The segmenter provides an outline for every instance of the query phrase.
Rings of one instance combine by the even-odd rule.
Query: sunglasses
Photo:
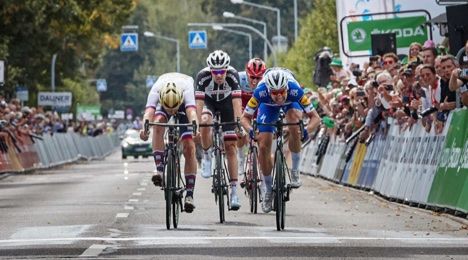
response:
[[[387,60],[389,61],[384,61],[383,64],[386,65],[390,65],[394,64],[394,61],[392,60]]]
[[[219,69],[221,70],[211,70],[211,73],[215,75],[223,75],[225,74],[227,70],[223,69]]]
[[[249,76],[251,80],[261,80],[262,78],[262,76]]]
[[[271,90],[270,92],[272,96],[276,96],[280,95],[282,96],[286,96],[287,92],[287,89],[283,88],[285,89],[275,90]]]

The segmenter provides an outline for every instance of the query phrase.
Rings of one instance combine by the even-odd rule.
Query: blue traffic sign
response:
[[[123,33],[121,35],[120,50],[123,52],[129,52],[138,51],[138,34],[136,33]]]
[[[96,83],[96,87],[98,92],[103,92],[107,91],[107,84],[106,79],[97,79]]]
[[[206,31],[189,31],[188,37],[189,47],[191,49],[200,49],[207,48],[207,35]]]

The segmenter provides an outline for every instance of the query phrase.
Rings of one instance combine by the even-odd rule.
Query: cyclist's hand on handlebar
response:
[[[149,137],[149,133],[144,130],[145,129],[141,129],[140,132],[140,139],[144,141],[147,141]]]
[[[255,133],[253,129],[250,129],[249,131],[249,135],[250,139],[255,140],[257,139],[254,137],[256,137]]]
[[[302,137],[301,141],[304,142],[306,142],[309,138],[309,134],[307,130],[307,129],[304,128],[303,130]]]

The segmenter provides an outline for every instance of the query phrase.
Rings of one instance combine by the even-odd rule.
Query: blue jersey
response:
[[[304,94],[304,92],[297,81],[292,74],[288,70],[284,70],[289,73],[288,80],[288,86],[287,97],[285,103],[280,105],[276,104],[272,99],[268,92],[268,89],[264,80],[260,82],[254,92],[252,97],[249,101],[245,110],[247,114],[253,115],[254,113],[261,104],[268,106],[280,107],[288,105],[295,102],[301,105],[306,113],[312,112],[313,108],[310,101]],[[268,71],[267,71],[264,78],[266,78]]]

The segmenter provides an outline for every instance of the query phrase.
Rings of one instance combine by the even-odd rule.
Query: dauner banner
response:
[[[392,19],[372,20],[367,21],[351,22],[347,24],[349,47],[349,51],[364,51],[371,50],[371,34],[395,33],[397,38],[397,48],[409,47],[411,43],[416,42],[423,43],[428,39],[427,28],[422,26],[426,21],[426,16],[416,16],[414,17],[404,17]]]
[[[58,107],[67,106],[71,106],[72,102],[72,93],[70,92],[39,92],[38,95],[38,105],[41,106],[54,106]]]

